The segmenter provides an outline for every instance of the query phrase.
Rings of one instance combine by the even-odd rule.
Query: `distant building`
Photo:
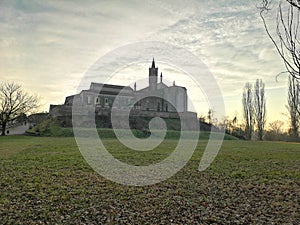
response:
[[[46,119],[47,119],[48,115],[48,113],[35,113],[30,115],[29,114],[27,121],[30,126],[31,127],[35,126],[40,123]]]
[[[145,117],[150,117],[159,116],[165,118],[178,118],[178,113],[185,113],[197,117],[196,113],[188,112],[187,97],[187,89],[184,87],[175,85],[175,80],[172,86],[167,86],[163,81],[163,74],[158,75],[158,69],[155,65],[154,58],[151,66],[149,69],[149,86],[140,90],[136,90],[136,83],[133,87],[98,83],[91,83],[89,90],[83,90],[78,94],[66,97],[63,105],[50,105],[49,115],[56,117],[65,118],[72,115],[72,107],[75,96],[76,98],[76,104],[85,107],[93,107],[97,116],[109,116],[112,108],[125,109],[133,105],[131,108],[133,115]]]
[[[136,104],[136,108],[143,111],[172,112],[187,112],[187,91],[185,87],[178,86],[173,83],[173,86],[167,86],[163,81],[163,76],[161,72],[160,76],[160,80],[158,84],[158,68],[155,67],[155,62],[153,58],[151,69],[149,67],[149,86],[143,89],[134,92],[135,97],[142,99]]]

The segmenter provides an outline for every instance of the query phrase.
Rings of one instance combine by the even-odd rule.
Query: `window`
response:
[[[91,96],[87,96],[87,104],[91,104]]]
[[[95,100],[95,104],[98,104],[96,105],[100,104],[100,98],[98,96]]]
[[[108,105],[108,98],[106,98],[104,99],[105,105]]]

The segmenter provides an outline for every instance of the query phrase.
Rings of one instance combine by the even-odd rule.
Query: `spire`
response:
[[[163,76],[162,75],[162,71],[160,77],[160,82],[162,83]]]
[[[158,68],[155,67],[155,62],[153,57],[152,65],[150,69],[149,67],[149,88],[152,92],[153,91],[157,89],[158,73]]]
[[[134,84],[134,91],[136,91],[136,81]]]
[[[155,68],[155,63],[154,58],[153,56],[152,67],[150,68]]]

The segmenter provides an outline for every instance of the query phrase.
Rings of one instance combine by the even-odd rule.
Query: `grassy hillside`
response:
[[[43,136],[62,137],[70,137],[74,136],[72,128],[65,128],[61,127],[57,121],[53,118],[49,118],[31,129],[28,130],[27,133],[33,135]],[[102,128],[98,128],[97,130],[100,137],[103,138],[116,138],[115,134],[113,130],[114,129]],[[172,130],[168,130],[165,137],[167,139],[179,139],[180,135],[180,131]],[[147,138],[150,134],[144,131],[132,129],[133,130],[131,130],[134,135],[139,138]],[[203,140],[207,140],[209,138],[210,132],[205,131],[201,131],[200,134],[199,139]],[[239,139],[235,137],[227,134],[226,133],[224,139],[227,140],[237,140]],[[89,130],[87,127],[86,132],[88,135]]]

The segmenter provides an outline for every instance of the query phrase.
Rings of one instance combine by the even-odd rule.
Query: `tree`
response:
[[[264,25],[267,34],[273,43],[279,55],[282,59],[287,70],[291,77],[298,79],[300,79],[300,41],[299,31],[300,21],[299,22],[300,15],[300,0],[279,0],[279,1],[276,19],[276,34],[272,33],[267,24],[265,17],[271,9],[271,0],[262,0],[262,4],[258,7],[260,10],[260,15]]]
[[[289,112],[290,122],[291,127],[290,129],[290,133],[293,138],[298,138],[299,136],[299,126],[300,120],[299,122],[300,112],[300,87],[299,89],[300,84],[298,80],[297,81],[294,77],[290,77],[289,80],[288,99],[288,103],[287,107]]]
[[[2,129],[2,134],[0,135],[4,136],[8,124],[16,119],[22,115],[31,111],[37,108],[38,106],[38,100],[36,96],[32,95],[29,94],[22,89],[21,85],[11,82],[9,83],[4,83],[0,84],[0,125]]]
[[[287,135],[284,131],[284,122],[279,120],[276,120],[269,123],[269,129],[265,132],[264,139],[270,141],[287,141],[288,139]]]
[[[274,133],[274,135],[278,136],[282,134],[283,134],[283,132],[284,122],[279,120],[275,120],[275,121],[269,123],[270,131],[270,132]]]
[[[208,114],[207,118],[208,117],[209,124],[212,124],[213,116],[213,110],[211,109],[209,109]]]
[[[248,81],[245,85],[243,92],[243,96],[242,100],[243,106],[243,114],[245,122],[245,131],[246,139],[251,140],[253,132],[254,122],[253,111],[253,99],[252,86]]]
[[[265,89],[265,85],[262,81],[262,80],[257,79],[254,88],[254,111],[256,124],[257,128],[258,138],[259,140],[263,140],[263,134],[266,121],[266,108]]]
[[[299,138],[299,127],[300,105],[299,99],[300,87],[299,83],[300,75],[300,37],[299,33],[300,21],[300,0],[280,0],[277,8],[276,25],[276,33],[272,33],[267,24],[266,20],[266,16],[271,9],[271,0],[262,0],[262,4],[259,8],[261,17],[267,34],[273,43],[279,55],[283,61],[287,71],[290,75],[289,79],[288,108],[290,117],[291,125],[290,134],[295,138]]]

